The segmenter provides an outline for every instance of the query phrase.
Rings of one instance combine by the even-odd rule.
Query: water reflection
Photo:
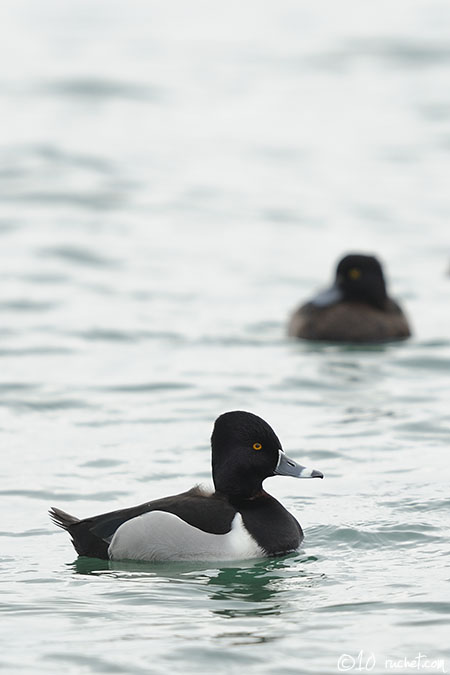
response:
[[[173,582],[177,584],[184,583],[189,590],[195,586],[207,591],[208,599],[213,603],[210,608],[212,614],[229,618],[233,617],[278,615],[284,613],[287,608],[286,598],[290,595],[293,589],[310,588],[323,578],[323,574],[311,571],[310,563],[318,560],[313,556],[307,556],[294,553],[281,558],[252,561],[240,561],[238,567],[235,561],[221,564],[220,568],[212,567],[212,563],[189,562],[151,563],[131,561],[112,561],[81,557],[67,566],[76,574],[98,576],[110,575],[123,581],[140,582],[146,580]],[[145,601],[148,602],[148,593],[145,593]],[[123,585],[119,591],[123,593]]]

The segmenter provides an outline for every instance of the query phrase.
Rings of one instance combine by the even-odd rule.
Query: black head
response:
[[[262,481],[269,476],[273,475],[278,462],[281,443],[271,427],[261,418],[251,413],[242,411],[234,411],[225,413],[218,417],[215,423],[211,439],[212,453],[212,470],[214,483],[216,490],[230,496],[251,497],[262,490]]]
[[[323,477],[320,472],[308,470],[284,455],[280,441],[271,427],[261,418],[251,413],[242,411],[234,411],[222,414],[215,423],[211,439],[212,451],[212,470],[214,483],[216,490],[230,497],[249,498],[257,495],[262,489],[262,483],[265,478],[275,475],[288,475],[300,478]]]
[[[378,308],[383,309],[387,297],[386,286],[381,265],[375,257],[357,254],[350,254],[341,259],[337,267],[335,284],[342,293],[345,300],[350,300],[366,302]]]

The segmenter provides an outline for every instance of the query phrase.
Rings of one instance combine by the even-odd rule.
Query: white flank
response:
[[[233,560],[264,557],[264,553],[245,528],[240,514],[236,514],[229,533],[222,535],[206,533],[190,525],[174,514],[160,511],[152,511],[122,523],[115,533],[108,550],[109,557],[113,560],[135,560],[148,561]]]

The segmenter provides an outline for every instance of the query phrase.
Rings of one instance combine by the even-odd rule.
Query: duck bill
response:
[[[343,293],[339,286],[335,283],[330,287],[317,295],[311,300],[311,304],[312,304],[318,307],[326,307],[335,304],[344,298]]]
[[[297,463],[286,455],[282,450],[279,450],[279,457],[277,465],[274,471],[274,475],[289,476],[299,478],[323,478],[323,474],[321,472],[314,469],[310,469]]]

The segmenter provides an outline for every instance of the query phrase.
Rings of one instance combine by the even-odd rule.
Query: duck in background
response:
[[[312,340],[366,343],[374,343],[404,339],[412,335],[407,319],[400,306],[387,294],[386,285],[381,264],[374,256],[358,254],[349,254],[342,258],[337,266],[336,275],[333,285],[296,310],[291,316],[288,327],[288,336]]]

